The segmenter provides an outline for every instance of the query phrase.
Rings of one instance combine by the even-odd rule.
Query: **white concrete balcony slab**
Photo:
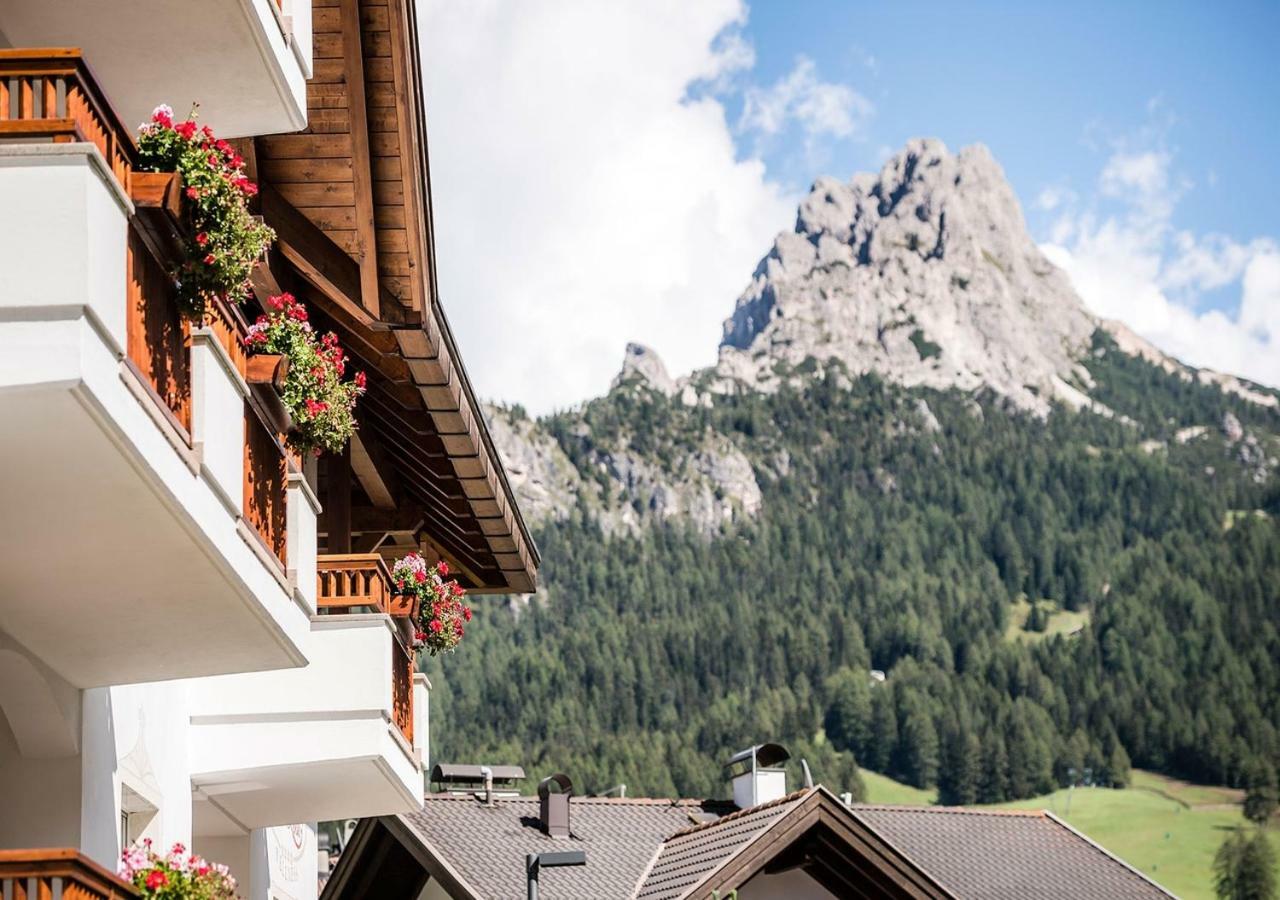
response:
[[[292,585],[284,562],[250,523],[252,513],[243,456],[211,471],[179,413],[229,407],[240,412],[220,425],[224,434],[243,435],[248,421],[244,392],[227,366],[207,365],[201,385],[141,370],[134,357],[150,349],[152,369],[190,365],[181,325],[170,325],[158,344],[136,312],[152,292],[141,249],[130,221],[135,209],[99,148],[86,142],[0,145],[0,385],[0,491],[7,513],[0,517],[0,629],[71,686],[79,688],[304,665],[310,610]],[[283,524],[286,503],[283,456],[278,456],[280,475],[274,510]],[[172,381],[173,397],[161,397],[152,381]]]
[[[312,72],[311,0],[203,0],[199,4],[166,0],[131,0],[127,3],[98,0],[6,0],[0,7],[0,34],[14,47],[79,47],[92,62],[96,77],[124,121],[133,125],[146,120],[157,103],[170,103],[181,117],[194,102],[200,104],[201,120],[226,137],[297,131],[306,125],[306,80]]]
[[[425,727],[415,721],[414,698],[425,708],[426,679],[414,680],[411,659],[404,646],[404,621],[379,612],[314,617],[306,652],[312,663],[304,669],[204,678],[191,684],[190,764],[193,793],[193,833],[207,837],[226,837],[252,829],[298,822],[391,814],[418,808],[424,790],[423,769]]]

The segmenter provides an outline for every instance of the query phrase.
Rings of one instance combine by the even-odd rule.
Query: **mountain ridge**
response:
[[[1115,413],[1098,396],[1089,367],[1098,334],[1105,334],[1119,351],[1177,376],[1273,409],[1280,407],[1280,394],[1231,376],[1188,367],[1118,323],[1091,315],[1063,272],[1050,263],[1028,234],[1015,195],[989,150],[978,144],[951,155],[939,140],[915,139],[877,172],[855,175],[848,183],[821,177],[799,206],[793,229],[779,233],[726,320],[716,365],[674,378],[653,349],[630,342],[609,392],[650,392],[684,408],[709,408],[720,398],[744,391],[770,393],[830,374],[843,386],[869,373],[904,386],[997,395],[1012,413],[1046,417],[1056,405],[1112,417]],[[683,457],[654,455],[640,436],[617,433],[609,440],[588,440],[580,417],[554,435],[516,409],[489,406],[486,411],[522,507],[532,521],[560,518],[584,504],[608,531],[633,530],[648,522],[686,519],[706,535],[757,514],[761,502],[760,467],[740,439],[706,430],[688,437]],[[926,399],[920,398],[916,428],[938,427]],[[781,454],[767,463],[768,474],[785,473],[789,461]]]

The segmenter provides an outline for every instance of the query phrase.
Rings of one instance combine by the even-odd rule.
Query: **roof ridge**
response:
[[[730,801],[690,798],[600,797],[572,795],[573,804],[595,804],[679,807],[706,806],[728,803]],[[483,788],[473,792],[459,793],[440,793],[424,795],[423,800],[432,802],[455,801],[477,802],[479,795],[483,795]],[[495,806],[505,803],[520,802],[540,802],[536,795],[508,795],[494,796]]]
[[[676,832],[668,837],[663,843],[667,843],[674,839],[720,825],[741,819],[748,815],[798,800],[815,790],[814,788],[802,788],[774,800],[736,811],[709,821],[689,826]]]
[[[1048,812],[1043,809],[1001,809],[977,807],[897,804],[884,804],[854,803],[850,807],[854,812],[872,810],[899,812],[1011,817],[1034,818],[1047,818]]]

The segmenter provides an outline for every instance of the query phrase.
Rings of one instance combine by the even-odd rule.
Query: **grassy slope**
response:
[[[1224,788],[1189,784],[1152,773],[1135,771],[1130,789],[1077,788],[1072,794],[1068,811],[1066,791],[1002,805],[1010,808],[1047,809],[1186,900],[1213,900],[1211,868],[1213,856],[1229,829],[1244,823],[1239,806],[1240,792]],[[923,805],[933,800],[933,793],[902,785],[882,775],[862,770],[868,802]],[[1280,858],[1280,829],[1273,824],[1268,834]]]
[[[931,805],[936,799],[936,792],[917,788],[896,781],[886,776],[861,768],[860,774],[866,788],[866,802],[879,804],[902,805]]]
[[[1005,633],[1005,641],[1022,641],[1032,643],[1043,640],[1057,634],[1068,634],[1086,625],[1090,619],[1090,613],[1087,609],[1076,612],[1058,608],[1052,601],[1041,600],[1037,602],[1050,612],[1047,629],[1043,632],[1028,631],[1024,628],[1031,610],[1030,602],[1022,597],[1010,605],[1009,623]]]

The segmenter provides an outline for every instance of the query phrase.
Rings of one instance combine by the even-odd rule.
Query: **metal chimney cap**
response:
[[[548,797],[551,793],[551,786],[553,782],[559,787],[558,793],[572,795],[573,787],[571,781],[566,774],[558,773],[543,779],[539,784],[537,789],[538,797],[543,798]]]
[[[523,767],[510,765],[496,765],[490,766],[438,763],[431,770],[431,782],[438,784],[470,784],[479,783],[484,780],[486,767],[491,770],[490,774],[495,782],[514,782],[525,778]]]
[[[775,743],[762,743],[738,752],[725,764],[724,769],[730,769],[741,763],[748,762],[754,758],[756,767],[764,768],[776,766],[790,759],[790,754],[782,745]]]

